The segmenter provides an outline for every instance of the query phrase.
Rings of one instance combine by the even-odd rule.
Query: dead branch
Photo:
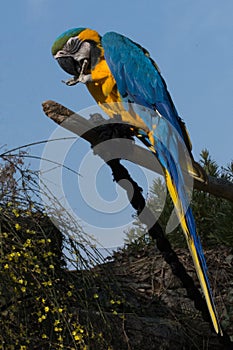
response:
[[[48,100],[42,104],[45,114],[56,123],[69,130],[89,142],[92,146],[97,145],[100,140],[99,134],[96,129],[97,124],[90,120],[85,119],[80,115],[75,113],[71,110],[54,101]],[[163,174],[162,169],[158,162],[156,162],[155,157],[149,151],[144,148],[134,144],[133,146],[131,141],[131,146],[122,148],[116,147],[111,147],[111,159],[116,158],[125,159],[155,172],[159,174]],[[217,178],[211,176],[207,176],[207,182],[205,183],[194,180],[194,188],[200,191],[204,191],[217,197],[223,198],[233,202],[233,184],[225,179]],[[101,124],[107,124],[109,123],[102,118]]]

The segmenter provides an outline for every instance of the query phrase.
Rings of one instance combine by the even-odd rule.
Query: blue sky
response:
[[[192,139],[195,157],[197,158],[201,149],[206,146],[219,164],[224,165],[232,159],[232,151],[233,109],[232,104],[233,86],[233,4],[232,0],[195,0],[149,0],[129,2],[120,0],[116,2],[106,1],[92,1],[28,0],[14,1],[10,0],[2,3],[1,10],[1,64],[0,79],[1,95],[0,108],[1,144],[7,144],[8,148],[48,138],[56,126],[44,116],[41,109],[41,102],[47,99],[54,99],[77,111],[94,104],[85,87],[80,85],[70,88],[60,82],[67,76],[51,57],[50,48],[55,38],[66,29],[74,27],[88,26],[102,33],[112,30],[125,34],[147,48],[160,67],[180,116],[185,120]]]
[[[103,34],[108,31],[116,31],[125,35],[144,46],[159,65],[180,116],[185,120],[193,145],[194,156],[198,160],[200,151],[205,147],[209,149],[212,156],[220,165],[225,165],[232,160],[233,140],[232,136],[233,124],[233,40],[233,0],[204,0],[149,0],[129,2],[120,0],[114,2],[105,0],[101,1],[22,0],[18,1],[9,0],[2,3],[0,16],[1,30],[1,59],[0,82],[1,93],[0,110],[0,134],[1,145],[7,145],[8,149],[30,143],[48,139],[57,126],[43,115],[41,106],[42,100],[53,99],[76,111],[93,105],[94,101],[84,86],[67,87],[60,80],[68,78],[51,56],[51,46],[56,37],[68,28],[77,27],[90,27]],[[29,149],[32,154],[40,154],[42,147]]]

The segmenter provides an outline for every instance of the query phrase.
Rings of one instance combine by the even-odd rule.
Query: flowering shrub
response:
[[[88,303],[85,297],[89,278],[93,278],[90,273],[84,280],[85,269],[75,276],[66,266],[67,259],[63,251],[63,244],[69,245],[68,239],[58,230],[44,213],[39,201],[36,201],[37,185],[36,174],[25,168],[21,155],[5,157],[0,167],[0,264],[0,349],[9,350],[18,349],[22,350],[31,349],[88,349],[90,341],[96,343],[98,348],[103,341],[103,336],[101,332],[95,332],[89,318],[83,317],[83,323],[80,320],[79,310],[88,310]],[[77,242],[72,242],[72,259],[77,260],[72,264],[80,263],[79,247]],[[96,306],[99,302],[94,290],[90,298]],[[84,259],[81,263],[86,269],[88,264]]]

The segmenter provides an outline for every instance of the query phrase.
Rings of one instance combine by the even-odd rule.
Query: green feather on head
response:
[[[53,56],[56,55],[57,52],[62,49],[65,44],[69,38],[76,36],[77,36],[86,28],[74,28],[66,31],[59,36],[57,38],[53,44],[52,47],[51,51]]]

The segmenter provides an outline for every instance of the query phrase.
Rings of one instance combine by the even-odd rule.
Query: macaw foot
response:
[[[119,139],[123,138],[133,140],[133,136],[135,136],[135,132],[133,128],[129,125],[123,122],[116,117],[109,120],[105,120],[104,118],[98,120],[97,128],[99,135],[99,140],[103,142],[104,141],[112,139]],[[93,116],[92,114],[92,118],[93,120]]]
[[[121,159],[119,158],[127,159],[127,155],[132,153],[131,147],[132,149],[134,142],[135,132],[131,126],[119,120],[119,117],[113,118],[109,120],[104,119],[100,114],[96,113],[97,114],[91,115],[91,120],[95,125],[95,130],[99,136],[97,142],[93,146],[93,152],[101,157],[107,161],[111,159]],[[124,143],[122,139],[125,139]]]
[[[79,77],[74,76],[74,77],[65,81],[63,79],[62,82],[64,83],[68,86],[72,86],[75,85],[80,82]]]

